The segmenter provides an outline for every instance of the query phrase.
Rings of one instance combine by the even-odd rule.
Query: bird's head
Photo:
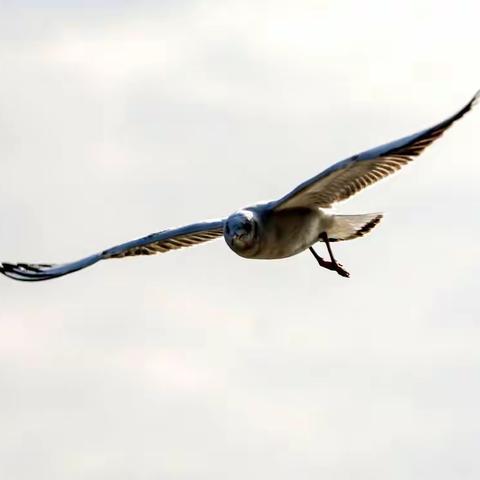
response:
[[[224,226],[224,236],[227,243],[232,249],[238,253],[252,248],[258,236],[258,222],[253,212],[246,210],[241,210],[228,217]]]

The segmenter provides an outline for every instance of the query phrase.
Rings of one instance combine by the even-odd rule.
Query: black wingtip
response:
[[[471,108],[477,104],[480,100],[480,88],[475,94],[472,99],[469,103],[470,107]]]
[[[480,98],[480,89],[476,91],[476,92],[472,98],[459,113],[459,119],[464,114],[468,112],[479,102]]]
[[[14,264],[6,262],[0,262],[0,273],[11,279],[22,281],[30,281],[28,282],[46,280],[54,277],[43,271],[42,272],[42,268],[50,268],[52,265],[40,264],[30,264],[20,263]]]
[[[461,118],[467,113],[479,102],[480,98],[480,90],[478,90],[471,99],[464,107],[451,117],[446,120],[438,125],[437,127],[442,128],[445,130],[451,125]]]

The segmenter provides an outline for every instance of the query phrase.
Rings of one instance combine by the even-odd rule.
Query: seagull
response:
[[[351,215],[335,214],[328,210],[337,202],[343,201],[365,188],[395,172],[422,153],[424,149],[435,141],[455,122],[469,112],[480,97],[480,89],[463,108],[447,119],[430,128],[363,152],[336,163],[320,173],[302,183],[280,199],[260,203],[240,209],[226,218],[216,219],[165,230],[115,246],[73,262],[62,264],[12,263],[4,262],[0,264],[0,272],[10,278],[23,281],[39,281],[53,279],[86,268],[101,260],[162,253],[203,243],[223,236],[228,246],[239,256],[250,259],[280,259],[296,255],[308,249],[321,267],[335,272],[343,277],[351,276],[333,256],[331,243],[359,238],[371,231],[382,219],[382,213]],[[330,260],[321,258],[313,247],[318,242],[325,243]]]

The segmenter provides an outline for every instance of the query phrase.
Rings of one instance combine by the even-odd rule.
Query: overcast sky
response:
[[[107,261],[73,275],[45,283],[25,284],[0,278],[0,478],[7,480],[161,479],[168,480],[414,479],[480,478],[480,311],[479,302],[480,112],[479,108],[459,122],[412,165],[337,208],[344,213],[386,212],[383,222],[366,238],[334,245],[336,254],[352,275],[348,280],[318,267],[309,252],[279,262],[251,261],[235,256],[222,241],[154,257]],[[6,261],[64,262],[163,228],[224,215],[261,199],[275,198],[339,159],[439,122],[462,106],[480,86],[478,0],[441,3],[430,1],[180,1],[0,1],[0,258]]]

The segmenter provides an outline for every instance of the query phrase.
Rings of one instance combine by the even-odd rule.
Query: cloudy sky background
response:
[[[457,124],[410,167],[338,208],[347,213],[386,211],[386,218],[366,239],[334,246],[338,259],[352,272],[349,281],[318,267],[309,253],[278,262],[247,261],[233,255],[222,241],[161,256],[104,262],[82,272],[54,281],[28,285],[0,278],[0,477],[5,480],[98,479],[236,480],[245,479],[477,479],[480,474],[480,345],[478,289],[479,255],[480,110],[476,110]],[[408,1],[404,2],[308,1],[31,1],[0,2],[0,249],[2,261],[70,261],[109,246],[168,227],[227,214],[241,206],[280,195],[337,160],[433,124],[459,109],[480,86],[478,2]]]

